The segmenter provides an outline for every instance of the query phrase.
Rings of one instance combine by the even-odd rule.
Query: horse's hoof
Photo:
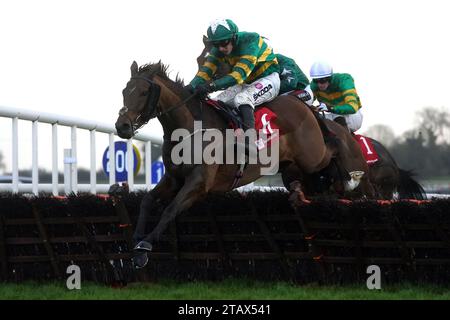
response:
[[[109,196],[110,195],[114,195],[118,193],[118,189],[120,188],[119,184],[115,183],[116,184],[111,185],[108,191]]]
[[[147,264],[149,259],[147,253],[148,252],[143,252],[137,255],[132,258],[133,264],[136,269],[140,269],[145,267]]]
[[[357,188],[360,183],[361,179],[365,173],[364,171],[353,171],[349,173],[349,174],[351,178],[350,180],[345,182],[345,190],[347,191],[351,191]]]
[[[116,183],[116,184],[111,185],[108,191],[108,194],[111,196],[123,196],[129,193],[129,188],[128,184],[124,183],[121,185],[120,185]]]
[[[134,248],[134,250],[139,251],[148,251],[148,252],[152,251],[152,244],[146,241],[140,241]]]

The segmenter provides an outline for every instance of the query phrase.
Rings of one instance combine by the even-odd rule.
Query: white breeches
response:
[[[253,108],[261,104],[272,100],[277,97],[280,89],[280,81],[279,74],[275,72],[263,78],[257,80],[250,84],[240,84],[230,87],[219,94],[216,99],[235,107],[235,108],[245,104],[249,105]]]
[[[344,117],[346,121],[347,125],[347,126],[351,132],[354,132],[360,129],[362,125],[363,117],[363,116],[360,110],[357,111],[357,112],[353,114],[341,115],[327,112],[326,114],[325,112],[325,118],[328,119],[333,120],[338,117]]]

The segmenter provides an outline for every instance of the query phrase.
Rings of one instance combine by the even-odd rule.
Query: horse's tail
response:
[[[398,193],[400,199],[407,199],[426,200],[427,198],[426,193],[422,186],[415,180],[413,179],[414,173],[410,170],[404,170],[399,168],[399,178]]]

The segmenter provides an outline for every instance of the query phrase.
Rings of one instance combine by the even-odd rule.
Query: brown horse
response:
[[[387,149],[379,142],[369,137],[379,157],[379,161],[369,167],[369,178],[374,188],[376,198],[385,199],[392,199],[397,191],[399,199],[426,199],[426,195],[424,190],[420,184],[412,178],[412,173],[403,169],[399,168],[396,162]],[[306,175],[298,168],[293,163],[282,172],[283,184],[289,189],[290,184],[294,181],[301,180],[303,184],[303,189],[306,195],[310,196],[318,192],[318,188],[321,191],[329,190],[330,182],[325,182],[323,186],[317,186],[324,177],[320,174]],[[208,41],[208,37],[203,37],[204,48],[202,52],[197,58],[197,63],[199,67],[205,62],[209,53],[212,48],[212,44]],[[231,67],[224,63],[220,63],[214,76],[215,78],[219,78],[231,72]],[[331,120],[323,119],[323,122],[329,131],[336,132],[341,130],[340,126]],[[345,146],[350,144],[355,145],[352,141],[348,141],[348,135],[344,135],[339,132],[338,137],[346,140],[343,144],[340,153],[349,151]]]
[[[137,268],[145,266],[148,260],[147,252],[151,251],[154,243],[158,241],[170,222],[179,214],[189,208],[194,203],[211,191],[225,192],[231,190],[235,180],[235,175],[240,166],[239,164],[202,163],[198,164],[183,163],[175,164],[172,158],[172,152],[178,144],[170,139],[175,130],[182,128],[190,133],[194,132],[194,121],[202,119],[202,128],[212,128],[223,130],[228,127],[227,122],[211,107],[203,106],[203,100],[190,95],[179,79],[171,80],[166,74],[167,67],[160,63],[146,65],[139,67],[134,61],[131,67],[131,78],[123,91],[124,106],[120,111],[115,126],[120,137],[130,139],[135,133],[136,129],[147,123],[152,118],[157,117],[164,129],[163,160],[166,170],[163,177],[156,187],[144,196],[134,236],[136,242],[134,262]],[[279,137],[279,158],[280,170],[294,166],[306,174],[318,172],[328,166],[336,151],[326,145],[318,124],[313,114],[305,104],[293,96],[281,96],[265,105],[277,115],[275,123],[285,134]],[[160,220],[151,233],[147,234],[145,230],[151,205],[156,199],[168,203],[163,212]],[[353,156],[344,159],[343,164],[347,170],[368,172],[367,166],[360,152],[353,152]],[[259,178],[261,174],[261,163],[248,165],[236,187],[247,184]],[[353,151],[359,151],[358,147],[345,129],[336,127],[336,131]],[[372,190],[367,178],[363,176],[360,185],[361,190],[370,196]],[[202,151],[206,143],[202,143]],[[225,141],[221,144],[225,148]]]

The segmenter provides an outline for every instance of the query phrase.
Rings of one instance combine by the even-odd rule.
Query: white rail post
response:
[[[94,129],[90,131],[90,187],[91,185],[90,191],[92,194],[96,194],[96,142],[95,138],[96,130]]]
[[[111,133],[109,135],[109,184],[112,185],[116,183],[115,172],[116,165],[115,162],[115,152],[114,135],[115,134]]]
[[[57,123],[53,123],[55,124],[52,124],[52,193],[54,196],[58,196],[59,192],[58,191],[58,148],[57,127]]]
[[[134,191],[134,172],[133,168],[134,160],[134,156],[133,158],[134,153],[132,141],[132,139],[128,139],[130,140],[127,140],[127,151],[126,162],[127,178],[127,182],[129,186],[129,191]]]
[[[152,181],[151,180],[152,176],[151,159],[151,141],[146,141],[145,146],[145,177],[146,189],[149,190],[151,189],[151,185]]]
[[[64,186],[65,194],[67,195],[71,193],[72,191],[72,182],[71,184],[72,176],[72,154],[71,149],[64,149]]]
[[[72,192],[77,193],[78,191],[78,184],[77,173],[78,175],[77,168],[77,137],[76,132],[77,126],[72,126],[71,129],[71,156],[73,163],[72,161],[71,168],[71,186]]]
[[[39,192],[38,187],[39,183],[38,168],[38,122],[37,120],[32,122],[32,191],[34,195],[38,195]]]
[[[12,144],[11,149],[12,153],[11,158],[12,183],[0,183],[0,189],[9,191],[14,193],[23,192],[51,192],[56,196],[65,192],[60,188],[62,183],[70,182],[68,192],[74,192],[81,191],[85,192],[94,191],[94,186],[82,184],[78,185],[77,164],[77,139],[76,134],[77,130],[86,130],[91,131],[94,127],[96,133],[101,132],[109,135],[111,147],[111,155],[109,163],[112,170],[110,172],[110,184],[114,184],[116,179],[116,155],[114,145],[115,135],[117,131],[112,123],[100,123],[87,119],[83,119],[24,109],[7,107],[0,105],[0,117],[5,117],[11,119],[12,123]],[[32,166],[32,176],[34,176],[34,184],[24,184],[19,182],[19,139],[18,135],[19,127],[19,120],[31,121],[33,126],[33,131],[32,141],[35,141],[31,149],[32,157],[35,167]],[[44,136],[39,136],[39,123],[44,123],[52,125],[52,160],[51,164],[52,176],[51,184],[43,184],[39,182],[39,159],[38,161],[39,152],[38,147],[42,150],[46,147],[50,148],[48,140],[43,140]],[[163,138],[157,134],[147,134],[139,133],[132,139],[146,142],[146,168],[145,172],[146,184],[137,185],[135,180],[133,170],[132,186],[134,190],[144,188],[148,190],[152,188],[151,180],[152,176],[151,161],[151,151],[152,143],[163,144]],[[63,181],[59,181],[59,173],[60,161],[58,145],[58,126],[63,126],[71,128],[72,152],[64,158],[65,163],[64,168],[69,167],[70,171]],[[99,185],[95,176],[95,192],[105,192],[108,187],[107,183]],[[38,139],[45,141],[43,146],[39,143]],[[91,159],[92,163],[95,159]],[[38,186],[36,190],[36,182]]]
[[[19,189],[18,182],[18,175],[19,177],[18,168],[18,117],[14,117],[12,120],[12,192],[14,193],[18,193]]]

